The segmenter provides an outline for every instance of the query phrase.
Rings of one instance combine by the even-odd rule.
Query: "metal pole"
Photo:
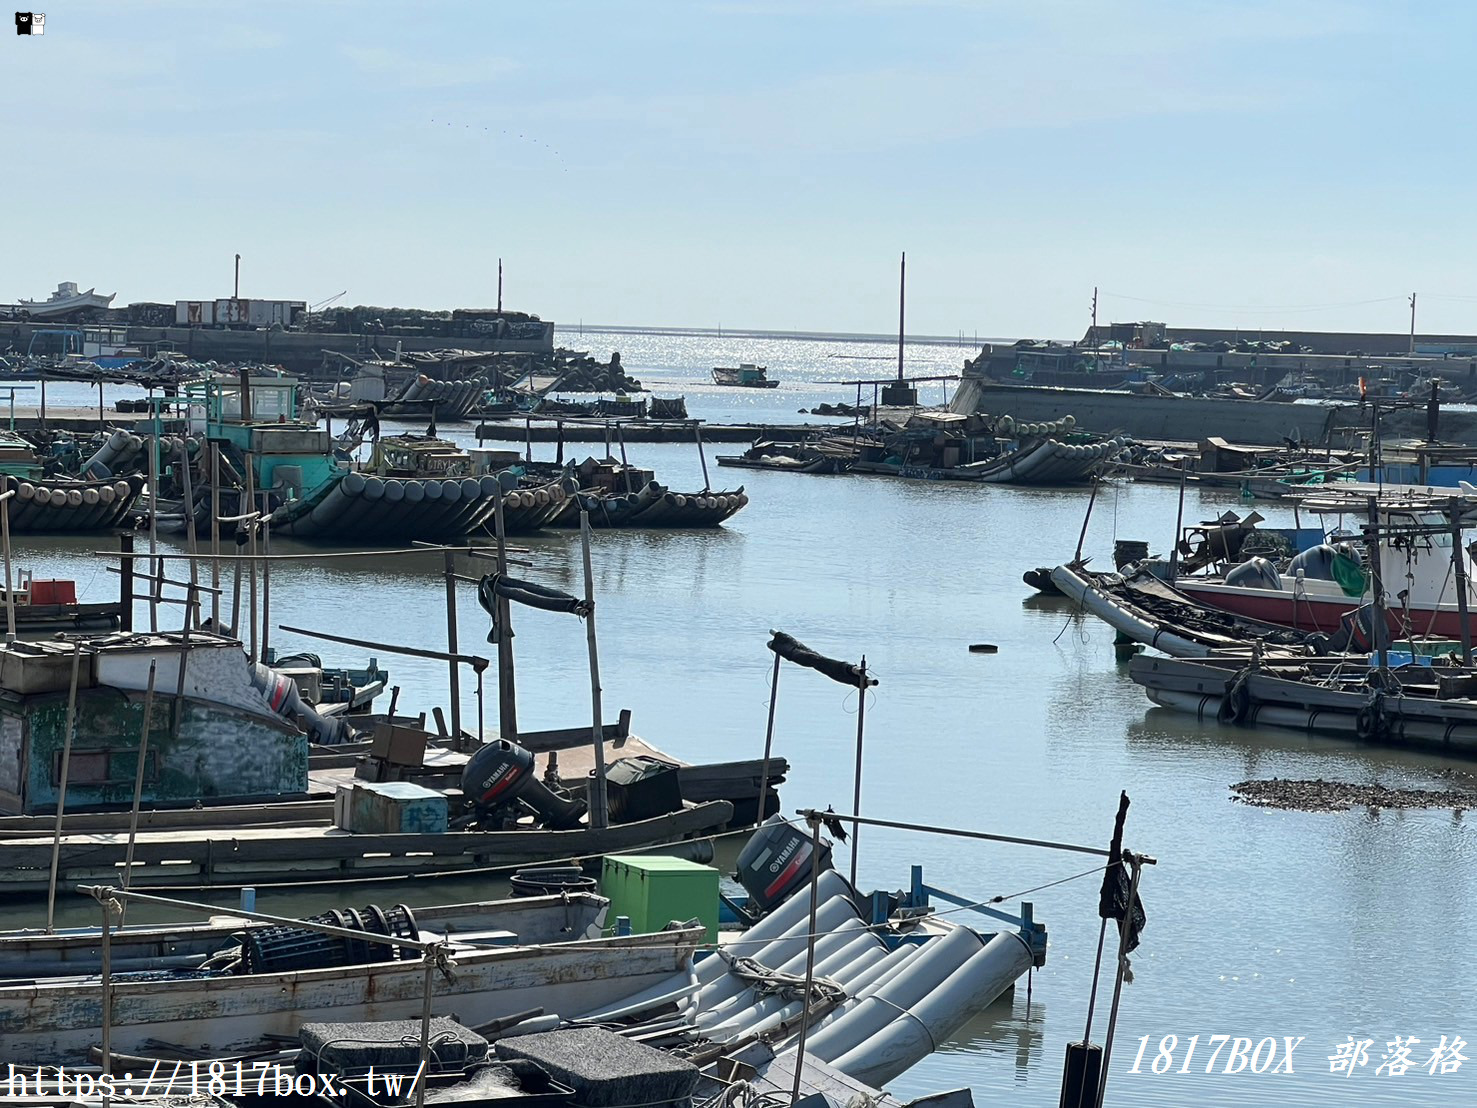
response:
[[[265,556],[262,561],[262,589],[261,648],[261,657],[264,661],[268,655],[270,634],[270,517],[264,515],[260,522],[262,529],[263,552]],[[263,492],[262,497],[265,503],[267,494]]]
[[[781,658],[776,651],[772,671],[770,697],[763,756],[761,764],[760,777],[755,822],[756,826],[764,821],[774,727],[777,702],[777,689]]]
[[[1180,473],[1179,494],[1176,523],[1172,544],[1169,566],[1169,578],[1171,586],[1177,581],[1179,554],[1187,476],[1186,463],[1185,458],[1180,459]]]
[[[1094,470],[1094,478],[1089,500],[1072,564],[1076,565],[1081,562],[1082,550],[1085,543],[1085,539],[1093,508],[1101,474],[1101,469]]]
[[[188,434],[181,436],[181,456],[184,514],[187,549],[190,555],[189,564],[191,585],[198,584],[198,574],[196,560],[197,549],[196,536],[194,494],[188,445]]]
[[[156,425],[155,433],[149,445],[149,472],[150,508],[149,531],[150,574],[152,578],[149,600],[150,631],[158,633],[158,619],[157,612],[160,587],[158,582],[159,564],[156,558],[157,551],[158,484],[159,480],[158,432]]]
[[[858,717],[856,745],[856,761],[855,765],[853,814],[861,815],[861,796],[865,707],[868,684],[866,660],[864,655],[860,662]],[[857,862],[860,824],[854,824],[850,855],[850,882],[855,889],[857,878]]]
[[[512,635],[510,620],[511,607],[507,599],[499,595],[496,599],[498,634],[497,648],[499,697],[499,732],[501,737],[511,742],[517,741],[516,695]],[[503,495],[500,489],[496,497],[494,517],[497,554],[496,563],[499,578],[505,576],[507,569]]]
[[[820,819],[813,815],[806,818],[811,830],[811,853],[810,857],[811,877],[809,922],[807,929],[807,947],[805,985],[803,994],[792,1090],[792,1105],[799,1101],[802,1077],[814,978],[816,933],[816,921],[818,910],[818,883],[820,871]]]
[[[580,514],[581,539],[584,580],[584,600],[588,610],[585,619],[591,678],[592,726],[592,738],[595,770],[590,789],[590,827],[598,829],[608,826],[608,808],[601,713],[601,698],[595,618],[589,516],[583,508]]]
[[[617,438],[619,446],[626,494],[629,495],[633,492],[631,475],[623,433],[622,425],[617,422],[616,427]]]
[[[14,494],[8,487],[6,492],[0,496],[0,542],[3,546],[4,574],[6,617],[6,643],[13,642],[16,637],[15,608],[13,590],[12,567],[10,536],[10,514],[9,503]],[[10,483],[7,477],[6,484]]]
[[[212,605],[212,625],[215,632],[220,634],[220,523],[220,459],[219,444],[212,441],[210,445],[211,453],[211,528],[210,532],[212,560],[211,567]]]
[[[1453,548],[1452,555],[1456,588],[1460,638],[1462,649],[1463,665],[1470,666],[1472,662],[1472,652],[1471,629],[1469,623],[1469,584],[1466,569],[1466,558],[1462,543],[1459,502],[1453,497],[1449,507]]]
[[[1142,870],[1142,864],[1135,857],[1124,919],[1120,922],[1118,960],[1114,991],[1105,1039],[1099,1088],[1096,1102],[1097,1108],[1102,1108],[1106,1087],[1117,1017],[1123,984],[1128,967],[1128,959],[1124,950]],[[1124,852],[1125,861],[1131,856]]]
[[[120,552],[120,630],[130,633],[133,629],[134,585],[134,538],[132,532],[123,532],[119,534]]]
[[[55,899],[58,878],[60,845],[69,776],[70,755],[72,747],[76,700],[79,685],[81,642],[74,639],[70,687],[64,733],[64,745],[62,755],[48,893],[46,934],[53,934]]]
[[[190,614],[196,599],[196,586],[192,584],[187,588],[186,617],[181,635],[179,660],[175,700],[170,722],[170,734],[171,744],[177,741],[181,727],[186,679],[186,666],[188,661],[191,623]]]
[[[453,551],[447,549],[444,553],[444,571],[445,581],[448,654],[454,656],[459,653],[458,642],[455,560]],[[459,665],[454,657],[449,662],[449,682],[451,722],[455,745],[460,749],[462,742]],[[479,731],[478,742],[482,741]]]
[[[41,431],[46,431],[46,383],[47,379],[44,370],[40,376],[40,397],[39,420],[39,427]]]
[[[133,861],[143,781],[152,716],[157,661],[151,661],[149,671],[143,711],[143,719],[130,817],[129,831],[122,882],[122,886],[126,891],[131,883],[131,869]],[[127,908],[125,903],[120,910],[120,924]],[[180,661],[182,673],[185,659],[182,651]]]
[[[249,521],[249,561],[248,565],[249,581],[248,585],[249,607],[249,640],[250,656],[253,661],[259,660],[258,649],[258,635],[257,558],[258,554],[257,541],[257,520],[253,519]],[[247,512],[254,512],[256,508],[256,497],[254,483],[254,468],[252,455],[248,452],[245,456],[245,475]]]
[[[1389,629],[1387,620],[1382,571],[1382,550],[1377,497],[1368,497],[1368,510],[1370,523],[1367,528],[1373,608],[1373,621],[1372,632],[1378,668],[1383,671],[1388,667],[1388,645]]]

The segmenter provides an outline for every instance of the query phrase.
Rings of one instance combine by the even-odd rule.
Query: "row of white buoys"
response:
[[[434,402],[437,406],[437,414],[447,418],[458,418],[464,415],[475,405],[487,388],[487,381],[482,378],[451,380],[447,381],[433,380],[422,373],[409,383],[395,402]]]
[[[1057,420],[1036,422],[1019,421],[1009,415],[1001,416],[995,427],[999,433],[1019,437],[1037,437],[1061,434],[1071,431],[1076,425],[1075,417],[1069,414]]]
[[[80,531],[110,527],[118,524],[131,506],[141,484],[140,480],[93,483],[61,478],[56,485],[42,485],[10,477],[5,480],[5,487],[14,490],[15,497],[10,506],[11,525],[22,531]]]

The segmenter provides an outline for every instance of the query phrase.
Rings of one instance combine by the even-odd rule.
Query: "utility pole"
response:
[[[502,259],[498,258],[498,280],[497,303],[497,310],[501,313],[503,305],[503,268]]]
[[[238,252],[235,256],[235,274],[233,299],[239,300],[239,273],[241,256]]]
[[[1097,329],[1098,286],[1094,286],[1091,304],[1091,341],[1096,361],[1096,352],[1099,347]]]
[[[1417,294],[1413,292],[1409,298],[1411,313],[1409,353],[1412,357],[1415,353],[1416,313],[1416,306]]]

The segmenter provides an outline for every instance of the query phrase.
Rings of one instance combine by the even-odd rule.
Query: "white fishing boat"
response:
[[[242,919],[221,918],[200,926],[126,928],[113,933],[110,944],[110,1049],[120,1055],[157,1053],[165,1043],[220,1056],[258,1048],[276,1036],[293,1037],[308,1022],[419,1019],[424,1001],[425,965],[413,949],[396,956],[374,937],[389,934],[422,942],[448,941],[451,962],[432,979],[436,1002],[473,1026],[537,1008],[556,1013],[616,1004],[689,967],[704,929],[691,927],[642,935],[602,937],[609,901],[589,893],[568,894],[408,910],[401,906],[340,914],[352,929],[365,931],[364,947],[373,960],[323,965],[317,954],[332,962],[354,944],[286,926],[248,927]],[[99,1044],[103,1019],[102,946],[97,929],[48,936],[37,932],[0,934],[0,967],[12,975],[0,981],[0,1034],[7,1062],[23,1065],[85,1065],[89,1049]]]
[[[94,287],[82,293],[75,282],[60,282],[56,290],[44,301],[19,299],[19,306],[33,318],[52,318],[87,309],[98,310],[107,310],[117,294],[102,295],[97,293]]]

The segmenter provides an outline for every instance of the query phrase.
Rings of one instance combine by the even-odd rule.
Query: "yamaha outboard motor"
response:
[[[586,802],[559,795],[538,780],[534,771],[534,757],[528,750],[505,739],[497,739],[483,745],[469,759],[462,773],[462,791],[476,809],[476,817],[481,820],[505,814],[516,818],[522,806],[531,810],[543,825],[551,829],[566,830],[577,827],[587,810]]]
[[[776,814],[762,824],[742,850],[737,861],[737,878],[748,892],[756,916],[764,915],[797,890],[809,884],[813,867],[823,871],[832,867],[830,843],[822,838],[818,860],[812,857],[814,850],[810,834],[802,827],[797,827]]]

